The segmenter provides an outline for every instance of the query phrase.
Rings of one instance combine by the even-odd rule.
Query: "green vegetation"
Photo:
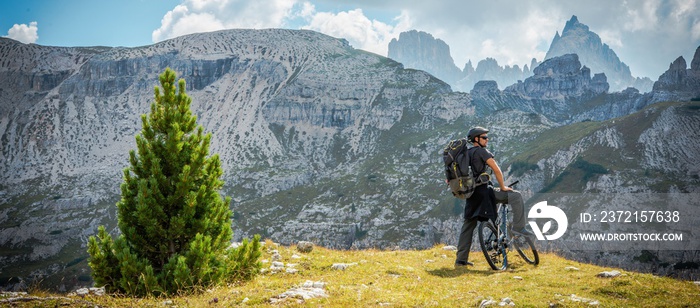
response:
[[[114,240],[101,225],[96,236],[91,236],[88,243],[89,263],[96,286],[104,286],[110,292],[118,292],[136,296],[173,294],[194,292],[225,282],[252,278],[260,268],[259,236],[250,243],[246,239],[238,249],[229,249],[232,234],[231,225],[230,196],[223,199],[218,192],[224,183],[219,179],[223,173],[218,155],[209,156],[210,134],[203,134],[203,126],[197,126],[190,109],[191,100],[185,92],[185,81],[181,78],[176,86],[174,71],[167,69],[160,76],[161,89],[155,88],[155,100],[148,115],[142,115],[143,130],[136,137],[138,151],[130,151],[130,167],[124,170],[124,181],[121,186],[121,199],[117,204],[118,226],[122,233]]]
[[[584,137],[589,135],[598,129],[602,126],[601,122],[580,122],[547,130],[542,133],[527,145],[526,150],[516,155],[512,160],[516,162],[521,162],[527,164],[535,164],[541,159],[550,157],[559,150],[566,149]]]
[[[621,275],[614,278],[597,277],[598,273],[615,269],[567,260],[553,254],[542,253],[540,266],[528,265],[514,254],[512,267],[506,271],[491,271],[479,251],[473,251],[470,260],[476,263],[474,267],[453,269],[455,254],[439,245],[427,250],[400,250],[396,251],[362,250],[331,250],[316,246],[310,253],[299,253],[294,247],[278,246],[268,241],[262,257],[271,261],[274,249],[278,252],[283,263],[289,268],[293,262],[298,272],[293,273],[267,271],[257,279],[212,288],[205,292],[197,294],[139,298],[110,295],[106,296],[66,297],[57,300],[56,295],[43,292],[32,292],[29,296],[38,297],[35,301],[17,302],[17,307],[30,307],[53,304],[69,307],[158,307],[162,306],[195,307],[368,307],[378,306],[405,307],[478,307],[483,300],[493,299],[498,303],[504,298],[510,298],[517,307],[588,307],[596,302],[602,307],[690,307],[700,305],[698,287],[691,282],[620,270]],[[326,297],[307,298],[295,297],[281,299],[280,294],[303,285],[305,281],[323,282]],[[337,263],[355,264],[343,270],[335,270],[330,267]],[[278,298],[282,303],[273,304]]]
[[[579,157],[579,158],[561,173],[545,187],[540,192],[556,192],[565,193],[580,192],[584,185],[593,177],[600,174],[607,174],[608,170],[604,167],[602,165],[591,163]]]
[[[534,171],[539,169],[538,165],[519,161],[516,161],[511,164],[511,169],[510,171],[513,176],[518,177],[519,177],[530,171]]]

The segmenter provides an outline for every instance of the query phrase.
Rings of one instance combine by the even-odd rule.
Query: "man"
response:
[[[493,154],[486,149],[489,139],[488,135],[489,130],[478,126],[471,129],[468,133],[467,139],[475,146],[470,149],[472,170],[477,174],[477,186],[472,196],[466,200],[464,219],[459,238],[457,256],[454,267],[473,265],[468,259],[474,230],[477,225],[478,221],[495,220],[497,216],[496,209],[496,203],[506,203],[510,205],[513,213],[513,232],[527,236],[533,235],[525,227],[524,206],[521,193],[505,186],[502,172],[494,158]],[[483,184],[490,184],[490,178],[486,172],[487,167],[491,167],[500,187],[495,189],[490,185],[479,185]]]

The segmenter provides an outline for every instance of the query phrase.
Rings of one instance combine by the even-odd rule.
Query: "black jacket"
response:
[[[467,220],[476,218],[480,221],[485,221],[489,219],[494,221],[497,217],[496,199],[495,196],[494,191],[491,185],[481,185],[476,187],[472,196],[466,200],[464,219]]]

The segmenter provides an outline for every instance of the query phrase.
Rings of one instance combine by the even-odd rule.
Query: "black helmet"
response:
[[[478,136],[489,132],[489,130],[485,128],[478,126],[475,127],[469,130],[467,137],[467,138],[470,142],[474,142],[474,138]]]

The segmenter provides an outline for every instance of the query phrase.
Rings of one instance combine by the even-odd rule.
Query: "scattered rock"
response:
[[[515,304],[512,300],[511,298],[504,298],[499,302],[496,301],[491,298],[487,299],[482,300],[479,306],[479,308],[492,306],[497,304],[497,305],[502,307],[507,306],[515,306]]]
[[[89,289],[87,288],[79,288],[81,289],[77,289],[74,293],[78,296],[85,296],[89,294]]]
[[[162,302],[162,305],[169,306],[173,305],[173,301],[171,300],[166,300]]]
[[[301,287],[292,288],[285,292],[277,296],[270,299],[271,303],[275,304],[283,302],[290,299],[297,299],[297,303],[302,303],[309,299],[320,297],[328,297],[328,296],[325,290],[325,283],[321,282],[306,281]]]
[[[519,276],[514,276],[513,279],[519,280],[523,280],[523,277]]]
[[[298,272],[298,270],[293,268],[287,268],[285,272],[290,274],[294,274]]]
[[[593,306],[596,306],[600,304],[599,301],[592,299],[576,296],[575,294],[571,294],[571,296],[569,297],[571,301],[575,302],[579,302],[586,303]]]
[[[515,306],[515,304],[512,300],[511,298],[503,298],[499,304],[499,306]]]
[[[444,245],[443,250],[453,251],[457,251],[457,247],[456,246],[448,245],[449,246],[445,246]]]
[[[331,269],[338,270],[344,270],[349,267],[352,266],[357,265],[357,263],[334,263],[331,267]]]
[[[617,277],[621,275],[621,274],[619,271],[615,270],[611,271],[607,271],[601,272],[597,274],[597,277],[610,278]]]
[[[481,308],[491,306],[497,303],[492,299],[484,299],[486,300],[482,300],[479,306]]]
[[[247,303],[250,299],[247,297],[243,299],[241,303],[243,304]]]
[[[296,254],[294,254],[290,257],[293,259],[301,259],[302,257]]]
[[[272,261],[278,261],[282,259],[282,257],[279,253],[278,250],[273,250],[272,253],[272,258],[271,256]]]
[[[301,241],[297,243],[297,251],[304,253],[308,253],[312,251],[314,247],[314,244],[310,242],[306,241]]]
[[[83,297],[88,295],[101,296],[105,295],[106,292],[104,287],[96,288],[92,287],[94,288],[81,288],[69,294],[70,295]]]
[[[564,268],[566,269],[564,270],[573,271],[579,271],[579,268],[572,266],[568,266]]]
[[[279,272],[283,271],[285,270],[284,265],[284,263],[277,261],[273,261],[272,264],[269,269],[273,274]]]

